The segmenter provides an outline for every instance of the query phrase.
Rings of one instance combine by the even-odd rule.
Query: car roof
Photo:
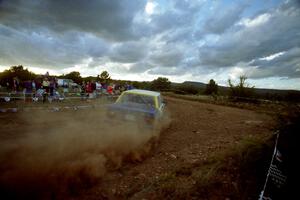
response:
[[[139,94],[142,95],[154,96],[158,96],[161,94],[158,92],[148,90],[134,89],[130,90],[128,90],[123,93]]]

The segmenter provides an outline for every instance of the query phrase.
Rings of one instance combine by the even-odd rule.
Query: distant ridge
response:
[[[200,82],[190,81],[186,81],[181,84],[193,86],[198,88],[201,89],[205,89],[207,84]]]
[[[272,89],[260,88],[256,88],[254,87],[256,92],[261,93],[267,93],[265,92],[272,93],[282,93],[282,92],[284,93],[288,91],[295,92],[299,92],[300,94],[300,90],[281,89]],[[182,84],[194,86],[199,88],[200,89],[205,89],[207,84],[201,82],[191,81],[184,81]],[[225,86],[220,86],[219,84],[219,88],[224,88],[229,89],[229,87]]]
[[[254,85],[254,89],[255,93],[258,97],[265,98],[276,97],[283,98],[296,99],[300,99],[300,90],[291,90],[275,89],[257,88],[256,89]],[[185,85],[192,86],[202,91],[206,89],[206,86],[207,84],[201,82],[191,81],[186,81],[180,84],[175,84],[178,85]],[[230,88],[226,86],[218,86],[219,93],[222,95],[227,95],[230,89]]]

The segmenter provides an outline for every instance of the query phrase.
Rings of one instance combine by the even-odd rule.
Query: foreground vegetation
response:
[[[226,106],[234,107],[251,110],[258,112],[267,113],[273,115],[277,115],[280,113],[284,112],[290,105],[294,105],[293,103],[285,101],[274,101],[259,99],[248,99],[236,100],[231,98],[227,96],[223,96],[201,95],[188,95],[176,94],[172,92],[163,92],[164,96],[166,96],[178,98],[191,101],[203,102],[204,103],[209,103]]]

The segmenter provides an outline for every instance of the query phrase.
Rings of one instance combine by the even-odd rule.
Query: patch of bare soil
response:
[[[100,132],[109,132],[109,128],[115,126],[108,122],[108,126],[101,124],[97,118],[97,114],[79,113],[70,112],[66,114],[72,120],[66,125],[57,115],[49,114],[44,118],[40,118],[38,122],[30,123],[33,117],[25,118],[19,113],[1,114],[1,123],[1,142],[5,147],[0,149],[1,172],[0,177],[1,187],[6,186],[5,194],[18,192],[24,185],[17,182],[22,174],[21,181],[38,186],[30,188],[32,194],[49,187],[49,192],[41,198],[63,199],[156,199],[157,197],[150,188],[154,182],[175,169],[185,166],[191,166],[195,163],[205,162],[211,155],[224,151],[237,144],[245,137],[265,136],[271,134],[274,122],[271,116],[253,111],[185,100],[167,97],[167,109],[171,122],[160,131],[159,140],[152,141],[151,137],[145,137],[145,133],[135,130],[135,137],[127,135],[124,129],[118,129],[117,134],[113,136],[105,134],[96,134]],[[44,136],[42,132],[35,135],[33,144],[29,142],[17,149],[14,145],[20,145],[19,139],[14,143],[15,138],[21,138],[26,139],[30,133],[35,130],[46,130],[48,135],[53,133],[56,137]],[[50,172],[56,178],[43,186],[43,178],[48,177]],[[67,193],[57,189],[60,185],[69,184]],[[30,153],[20,154],[12,151],[17,150],[27,149]],[[7,179],[7,177],[11,178],[9,173],[13,173],[14,182]],[[24,159],[24,157],[32,154],[38,153],[32,157]],[[191,182],[181,182],[187,185],[194,184]],[[57,132],[57,127],[66,130]],[[221,197],[223,191],[216,191]],[[70,184],[70,176],[75,184]],[[57,134],[68,133],[62,137]],[[132,133],[132,128],[128,128],[128,132]],[[74,182],[74,176],[79,178]],[[143,133],[143,137],[136,136]],[[35,172],[29,174],[30,169]],[[37,194],[34,198],[40,198]],[[59,173],[55,173],[58,169]]]

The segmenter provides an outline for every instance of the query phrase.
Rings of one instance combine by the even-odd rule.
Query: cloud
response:
[[[182,68],[174,67],[156,67],[152,69],[150,69],[148,73],[154,75],[165,75],[163,76],[177,75],[179,74],[184,75],[186,71]]]
[[[33,32],[28,33],[20,32],[12,28],[4,26],[0,24],[0,38],[3,48],[0,49],[0,60],[2,64],[6,64],[8,65],[12,63],[27,65],[35,67],[44,67],[52,69],[58,69],[64,67],[70,67],[81,62],[81,60],[91,57],[99,57],[103,55],[107,52],[109,47],[105,41],[92,35],[87,33],[69,32],[63,35],[58,35],[47,30],[43,30],[41,32],[37,29]]]
[[[128,71],[131,73],[141,73],[147,71],[152,68],[154,67],[154,65],[150,63],[146,62],[137,62],[139,63],[135,63],[131,65]]]
[[[118,74],[118,77],[141,74],[150,77],[162,75],[171,76],[179,80],[185,78],[208,81],[203,74],[209,74],[209,78],[217,78],[227,80],[233,69],[239,69],[251,78],[256,80],[268,77],[299,77],[300,19],[300,6],[299,1],[271,2],[264,4],[256,0],[252,4],[248,3],[196,0],[174,0],[170,1],[156,0],[133,1],[129,0],[92,0],[88,1],[72,0],[53,1],[49,0],[0,0],[0,66],[8,66],[20,64],[31,67],[54,70],[61,72],[73,69],[91,75],[94,71],[106,70],[112,73]],[[283,51],[282,55],[271,57]]]
[[[150,61],[157,65],[162,66],[168,67],[169,66],[175,66],[179,65],[183,57],[183,53],[179,46],[173,45],[166,45],[161,48],[157,49],[153,52],[151,53],[149,57]]]
[[[146,42],[144,41],[129,41],[131,42],[126,42],[118,44],[113,46],[111,52],[109,56],[111,59],[112,60],[116,62],[129,63],[134,63],[139,61],[143,59],[147,54],[148,46]]]
[[[55,32],[80,31],[92,33],[108,39],[120,41],[131,39],[137,36],[132,31],[132,25],[135,14],[145,6],[145,2],[143,1],[134,2],[130,0],[124,0],[120,1],[116,0],[104,1],[91,0],[87,2],[80,0],[66,0],[62,1],[42,0],[34,0],[30,1],[18,0],[3,0],[0,4],[0,10],[2,14],[0,16],[1,23],[11,26],[17,29],[30,29],[40,27],[45,27]]]
[[[251,66],[248,70],[247,75],[248,73],[250,78],[262,78],[276,76],[280,75],[281,77],[296,78],[300,78],[300,48],[296,47],[272,59],[258,59],[251,63],[252,68]]]
[[[217,42],[213,43],[207,43],[199,48],[199,57],[201,64],[216,68],[223,67],[231,67],[241,62],[248,63],[254,60],[280,52],[287,51],[292,51],[292,49],[299,48],[300,40],[300,11],[299,6],[295,8],[294,4],[284,4],[280,7],[270,11],[268,13],[260,14],[248,20],[248,24],[244,23],[246,25],[231,30],[221,34]],[[269,68],[267,73],[261,73],[264,74],[260,78],[267,76],[284,76],[288,75],[283,71],[293,71],[292,65],[277,63],[281,57],[270,62],[255,62],[258,66],[255,70],[261,71],[263,68],[259,66],[262,63]],[[297,51],[295,53],[299,58],[299,52]],[[289,68],[287,69],[280,69],[282,68]]]
[[[201,31],[197,34],[203,35],[203,33],[207,34],[210,33],[217,34],[221,34],[231,27],[232,26],[240,19],[242,14],[246,7],[247,6],[243,4],[239,4],[239,5],[231,7],[226,8],[218,7],[215,9],[219,11],[214,12],[213,10],[213,16],[207,19],[204,25],[205,26],[201,28]],[[218,12],[218,14],[215,13]]]
[[[188,1],[174,0],[169,2],[169,5],[163,9],[159,9],[159,5],[155,4],[155,7],[158,11],[146,16],[147,20],[146,19],[146,24],[142,24],[140,28],[145,29],[144,33],[152,35],[160,34],[166,31],[175,31],[181,29],[185,29],[188,27],[192,27],[196,24],[198,12],[203,8],[205,1]]]
[[[243,19],[237,24],[248,27],[253,27],[261,25],[269,21],[269,20],[271,16],[269,13],[265,13],[260,15],[259,15],[256,17],[252,19],[246,18]]]

